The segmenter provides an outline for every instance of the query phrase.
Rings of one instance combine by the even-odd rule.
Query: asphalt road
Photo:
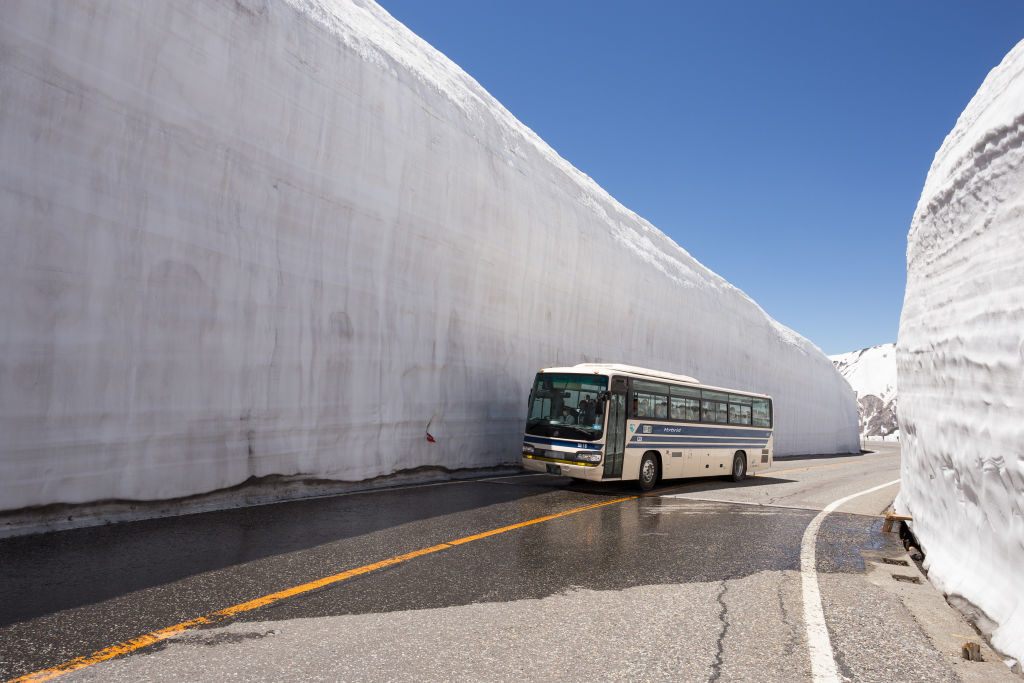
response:
[[[818,586],[826,647],[838,676],[855,680],[1016,680],[989,649],[984,664],[959,660],[959,644],[978,636],[950,610],[929,584],[895,580],[892,575],[923,578],[908,559],[896,534],[881,532],[882,515],[898,492],[897,483],[852,499],[824,518],[814,537],[815,571],[800,572],[807,528],[826,505],[899,478],[899,449],[887,445],[874,454],[778,461],[772,471],[737,484],[717,478],[668,482],[646,497],[627,484],[592,485],[545,475],[522,475],[387,490],[10,539],[0,541],[0,679],[15,678],[283,590],[293,593],[195,627],[166,631],[160,641],[67,673],[66,680],[439,680],[600,679],[812,681],[811,651],[820,651],[821,634],[809,635],[805,593],[809,580]]]

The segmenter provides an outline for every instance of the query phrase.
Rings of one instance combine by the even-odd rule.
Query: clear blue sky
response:
[[[746,292],[771,315],[832,354],[895,341],[905,285],[906,236],[932,157],[985,76],[1024,35],[1024,1],[879,0],[838,3],[817,1],[781,2],[588,1],[379,0],[387,11],[454,61],[572,164],[592,177],[616,199],[664,231],[700,261]]]

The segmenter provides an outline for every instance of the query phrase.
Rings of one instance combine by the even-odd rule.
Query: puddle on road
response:
[[[784,514],[788,512],[806,513],[811,512],[798,509],[780,507],[756,505],[723,501],[711,501],[689,498],[663,496],[655,498],[646,499],[645,503],[641,508],[641,513],[648,515],[670,514],[677,515],[695,515],[722,514],[755,516]]]
[[[862,572],[865,568],[862,551],[875,552],[899,548],[898,535],[881,532],[882,520],[863,516],[834,512],[826,518],[818,534],[817,543],[819,570],[829,572]],[[809,521],[820,512],[818,510],[722,501],[713,501],[682,497],[663,496],[646,499],[640,510],[641,514],[648,517],[708,517],[717,515],[729,518],[746,517],[774,517],[780,519],[787,519],[799,524],[794,518]],[[799,545],[799,535],[794,539]]]

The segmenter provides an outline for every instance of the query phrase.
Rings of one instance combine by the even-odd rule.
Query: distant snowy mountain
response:
[[[897,394],[895,343],[878,346],[829,357],[857,394],[860,431],[863,437],[883,437],[899,434],[896,414]]]

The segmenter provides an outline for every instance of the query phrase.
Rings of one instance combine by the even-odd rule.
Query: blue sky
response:
[[[453,60],[566,159],[592,177],[621,203],[659,227],[699,260],[753,297],[769,314],[832,354],[895,341],[905,285],[906,236],[932,157],[985,76],[1024,35],[1024,2],[909,0],[844,2],[612,2],[441,0],[379,0],[386,10]]]

